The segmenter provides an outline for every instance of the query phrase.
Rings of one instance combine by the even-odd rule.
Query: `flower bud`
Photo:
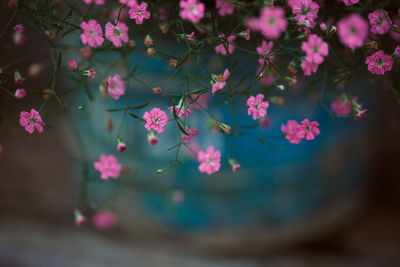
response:
[[[153,93],[157,95],[163,94],[162,93],[162,89],[160,87],[156,87],[152,89]]]
[[[170,59],[169,61],[169,65],[174,68],[177,68],[178,64],[178,60],[176,59]]]
[[[96,70],[94,69],[88,69],[90,70],[85,70],[83,73],[83,75],[88,77],[91,78],[95,78],[96,74]]]
[[[150,132],[149,130],[148,137],[148,143],[152,146],[156,145],[158,142],[158,138],[155,134],[153,130],[151,130]]]
[[[128,46],[132,48],[136,46],[136,41],[131,39],[129,40],[128,41]]]
[[[154,43],[152,37],[150,35],[146,35],[145,37],[144,44],[148,47],[152,46]]]
[[[150,56],[154,55],[156,52],[156,51],[153,47],[149,47],[147,50],[147,54]]]
[[[220,131],[225,133],[230,134],[231,128],[230,126],[224,123],[219,123],[218,126],[220,130]]]
[[[164,23],[160,25],[160,28],[163,34],[164,34],[168,33],[169,29],[169,25],[165,23]]]
[[[25,97],[26,95],[26,90],[21,88],[18,88],[17,90],[16,88],[15,97],[21,99]]]
[[[232,171],[235,173],[239,170],[241,166],[235,159],[231,158],[228,161],[232,168]]]
[[[77,226],[81,226],[85,224],[87,220],[86,221],[86,217],[81,214],[80,210],[76,209],[74,210],[75,220],[75,225]]]
[[[126,150],[126,144],[121,140],[123,139],[117,138],[117,148],[118,152],[122,152]]]

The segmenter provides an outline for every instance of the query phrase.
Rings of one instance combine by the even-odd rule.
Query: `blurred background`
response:
[[[3,92],[0,93],[0,107],[1,117],[0,140],[3,150],[0,155],[0,266],[197,266],[393,266],[400,266],[400,171],[399,164],[400,138],[400,107],[389,90],[378,83],[370,88],[373,101],[367,115],[367,126],[355,131],[359,138],[354,149],[365,161],[353,166],[355,174],[362,176],[352,186],[355,195],[350,197],[351,201],[329,206],[301,225],[291,224],[278,234],[269,229],[255,228],[256,235],[268,236],[252,243],[233,230],[224,236],[223,246],[208,246],[206,242],[200,242],[173,231],[153,231],[147,221],[126,209],[119,210],[117,228],[108,232],[99,232],[89,223],[84,227],[75,227],[73,211],[77,206],[80,178],[70,154],[70,143],[65,141],[65,118],[51,119],[43,133],[29,136],[18,125],[19,112],[33,106],[40,106],[43,100],[40,96],[21,100],[13,99]],[[38,39],[36,33],[28,33],[27,39],[34,40],[22,49],[0,54],[0,67],[8,63],[23,53],[33,55],[14,66],[29,78],[24,86],[30,90],[42,90],[51,70],[51,60],[47,49],[43,49],[47,44],[45,35]],[[318,223],[338,213],[338,207],[352,207],[346,212],[321,229]],[[45,113],[56,114],[60,112],[56,101],[50,101]],[[32,74],[31,65],[39,61],[43,72],[38,77]],[[330,163],[341,168],[344,163],[337,157],[330,157]],[[4,25],[10,15],[3,9],[0,25]],[[10,30],[0,42],[12,43]],[[334,174],[335,169],[323,168],[327,177]],[[354,136],[342,137],[344,143],[352,143]],[[129,222],[136,219],[137,225],[129,227]],[[337,147],[337,154],[348,153]],[[212,240],[212,233],[202,237]],[[63,88],[65,84],[59,83],[56,88]],[[10,91],[14,89],[10,83]]]

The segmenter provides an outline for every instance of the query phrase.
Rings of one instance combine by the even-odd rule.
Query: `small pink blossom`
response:
[[[259,18],[251,18],[247,20],[247,27],[254,31],[259,31],[263,34],[265,38],[270,39],[275,39],[279,37],[286,30],[288,23],[285,17],[285,11],[281,7],[267,6],[269,7],[264,7],[261,11]]]
[[[148,4],[145,2],[141,2],[140,6],[138,3],[137,5],[137,3],[130,8],[129,13],[130,19],[135,19],[136,24],[142,24],[144,20],[145,19],[149,19],[151,14],[149,11],[147,11]]]
[[[375,34],[380,34],[382,35],[386,33],[390,30],[390,26],[392,22],[388,14],[388,12],[382,9],[379,9],[375,11],[370,13],[369,13],[368,17],[370,25],[371,25],[371,32]]]
[[[391,37],[396,40],[399,41],[400,41],[400,33],[396,32],[392,30],[390,32]],[[394,24],[399,25],[400,25],[400,19],[394,18],[394,21],[393,19]]]
[[[73,70],[77,69],[77,64],[76,60],[71,60],[69,63],[69,67]]]
[[[86,222],[87,221],[85,216],[83,216],[79,210],[75,210],[74,212],[75,218],[75,225],[77,226],[81,226],[85,224]]]
[[[183,106],[172,106],[168,107],[168,108],[173,116],[174,112],[174,109],[172,108],[175,108],[175,113],[176,113],[178,117],[188,117],[188,115],[192,113],[191,109],[187,106],[185,105],[181,105]]]
[[[81,57],[87,59],[91,58],[93,52],[92,51],[90,47],[88,46],[86,46],[80,49],[80,51]]]
[[[268,62],[272,62],[275,57],[274,54],[272,54],[270,53],[274,45],[273,41],[268,42],[264,40],[263,39],[261,46],[258,46],[256,49],[259,55],[264,56],[266,56],[267,60],[266,61],[267,66],[270,63]],[[264,58],[260,58],[258,61],[260,65],[263,65],[264,63]]]
[[[396,57],[400,57],[400,45],[397,45],[394,51],[395,52],[393,52]]]
[[[104,5],[104,0],[83,0],[86,4],[90,4],[94,3],[96,5]]]
[[[244,31],[242,36],[247,40],[250,40],[251,38],[250,33],[250,29],[246,29],[246,31]]]
[[[155,134],[153,130],[151,130],[148,134],[148,143],[152,146],[156,145],[158,142],[159,141],[157,136]]]
[[[352,111],[352,106],[351,102],[346,97],[339,96],[335,98],[335,100],[331,102],[330,107],[333,112],[338,116],[345,116],[349,115]],[[353,101],[357,101],[358,99],[358,97],[351,97],[351,98]]]
[[[309,76],[313,73],[316,73],[319,65],[313,62],[307,61],[308,60],[303,60],[301,66],[305,76]]]
[[[164,127],[168,122],[168,118],[165,112],[163,111],[159,108],[154,108],[149,112],[145,112],[145,113],[143,117],[146,121],[145,128],[149,131],[153,129],[154,130],[158,133],[158,134],[163,132],[164,131]]]
[[[18,88],[17,90],[16,88],[15,97],[21,99],[25,97],[26,95],[26,90],[21,88]]]
[[[232,35],[227,38],[227,42],[228,50],[229,54],[232,54],[234,52],[235,48],[233,41],[237,38],[236,37],[235,35]],[[227,53],[226,49],[223,42],[214,48],[216,52],[217,53],[221,54],[225,56]],[[224,34],[219,34],[218,37],[222,40],[225,36]]]
[[[214,147],[210,145],[206,151],[207,152],[199,151],[198,153],[198,157],[197,157],[200,164],[198,168],[200,172],[209,174],[210,175],[218,171],[220,168],[221,153],[218,150],[214,151]]]
[[[114,214],[108,211],[97,211],[93,216],[92,218],[94,226],[99,230],[102,231],[106,231],[115,228],[116,224],[116,218]]]
[[[199,2],[199,4],[197,0],[181,0],[179,5],[180,5],[181,10],[180,11],[180,17],[185,20],[189,20],[193,23],[197,23],[204,17],[205,11],[205,6],[203,3]]]
[[[248,115],[250,115],[252,114],[253,119],[256,120],[265,117],[267,114],[267,109],[269,106],[269,102],[267,101],[261,101],[264,99],[264,95],[262,94],[258,94],[256,97],[252,96],[250,96],[247,100],[247,101],[246,105],[249,106],[248,111]]]
[[[306,54],[306,59],[308,62],[312,62],[317,64],[321,64],[324,60],[324,56],[325,57],[328,55],[329,51],[328,44],[321,39],[323,38],[321,38],[315,34],[310,34],[308,37],[308,41],[306,42],[302,42],[302,49]]]
[[[235,173],[239,170],[241,166],[235,159],[231,158],[228,161],[232,168],[233,173]]]
[[[313,24],[313,23],[318,16],[319,9],[319,5],[311,0],[298,0],[294,2],[292,6],[292,11],[295,15],[294,19],[299,23],[308,25],[309,24]]]
[[[192,94],[187,97],[186,100],[186,104],[192,109],[202,109],[202,107],[205,108],[208,106],[208,98],[207,94],[195,95],[197,94]],[[195,100],[197,100],[193,103],[190,103]]]
[[[229,77],[230,73],[228,69],[225,69],[224,73],[222,75],[218,75],[216,76],[216,80],[211,82],[215,82],[214,83],[212,86],[212,94],[216,93],[215,92],[224,88],[226,84],[226,79]]]
[[[43,126],[45,125],[39,113],[35,109],[31,109],[30,113],[29,113],[25,111],[21,111],[19,121],[21,126],[24,127],[27,132],[31,134],[33,133],[35,129],[40,133],[44,132],[43,131]]]
[[[109,177],[116,179],[118,178],[121,170],[121,166],[117,159],[114,155],[109,155],[101,154],[99,162],[95,162],[94,164],[94,168],[101,173],[101,178],[107,181]]]
[[[191,32],[191,33],[188,38],[189,41],[192,41],[196,38],[195,33],[196,32]]]
[[[128,7],[132,7],[137,4],[137,0],[119,0],[120,3],[123,4],[127,5]]]
[[[126,150],[126,145],[122,140],[118,138],[117,143],[117,150],[118,152],[122,152]]]
[[[105,27],[105,34],[106,38],[110,41],[117,47],[121,47],[122,43],[123,42],[127,43],[129,39],[128,34],[128,28],[125,23],[121,22],[116,22],[118,23],[114,26],[111,22],[108,22]]]
[[[368,69],[372,74],[383,75],[386,71],[390,71],[392,69],[393,61],[392,57],[388,55],[384,54],[385,53],[381,50],[376,52],[370,56],[367,57],[365,63],[368,64]]]
[[[338,34],[341,41],[344,45],[352,49],[360,47],[365,43],[366,38],[368,34],[368,23],[359,15],[354,13],[340,20],[337,25],[338,27]]]
[[[297,130],[297,134],[296,134],[298,138],[303,138],[307,140],[314,140],[315,136],[318,136],[320,133],[320,131],[318,127],[319,125],[319,123],[315,121],[310,122],[308,118],[304,119],[298,127]]]
[[[125,83],[121,78],[120,74],[117,74],[113,76],[109,76],[107,82],[107,90],[110,96],[116,100],[118,100],[120,96],[125,94]]]
[[[216,7],[220,16],[224,16],[232,14],[234,11],[234,7],[232,4],[236,1],[234,0],[216,0]]]
[[[83,21],[80,26],[83,31],[83,32],[80,36],[81,40],[83,44],[87,44],[91,47],[96,47],[101,46],[104,41],[102,29],[100,25],[96,20],[92,19],[87,22]]]
[[[291,143],[294,144],[298,144],[301,142],[301,138],[297,136],[298,129],[300,125],[294,120],[289,120],[287,123],[287,125],[282,124],[281,126],[281,130],[284,134],[286,139]]]
[[[192,128],[188,128],[184,130],[190,135],[182,134],[182,135],[181,139],[186,142],[190,142],[192,141],[194,137],[199,136],[200,132],[198,129]]]
[[[14,29],[15,32],[20,33],[24,33],[25,31],[25,27],[23,25],[19,24],[17,25],[15,25],[13,29]]]
[[[366,115],[367,111],[366,109],[362,110],[361,109],[354,115],[354,119],[357,120],[364,118]]]
[[[260,121],[260,124],[261,128],[265,129],[269,127],[270,125],[271,127],[272,122],[270,118],[264,118],[266,117],[262,118]]]
[[[345,5],[346,6],[351,6],[356,4],[361,0],[339,0],[342,1]]]

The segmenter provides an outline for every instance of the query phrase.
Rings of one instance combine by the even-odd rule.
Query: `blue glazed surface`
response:
[[[127,151],[117,155],[116,149],[116,132],[122,117],[122,113],[108,113],[112,116],[115,126],[111,134],[105,130],[106,108],[121,108],[127,104],[139,105],[150,99],[152,103],[142,110],[136,111],[139,116],[154,107],[159,107],[168,113],[167,107],[173,103],[165,101],[166,97],[154,96],[150,90],[133,81],[128,81],[127,86],[127,95],[116,101],[111,99],[106,103],[98,92],[95,83],[91,90],[95,97],[91,104],[83,92],[78,93],[75,103],[87,107],[84,113],[72,114],[73,120],[83,139],[91,161],[97,161],[101,153],[116,155],[121,163],[131,166],[131,173],[123,175],[117,180],[101,183],[94,181],[89,183],[89,198],[101,204],[117,193],[141,208],[141,212],[161,226],[173,231],[205,232],[218,227],[241,229],[262,225],[280,226],[295,223],[317,214],[335,200],[350,194],[354,194],[363,183],[365,158],[360,153],[363,144],[359,137],[368,125],[368,119],[356,123],[351,119],[332,119],[323,107],[317,106],[310,119],[319,121],[321,133],[314,141],[303,141],[298,145],[294,145],[282,138],[281,124],[292,118],[298,121],[306,118],[314,103],[299,96],[289,99],[285,106],[271,104],[268,110],[268,115],[272,120],[272,125],[267,129],[257,128],[249,130],[257,137],[272,137],[266,141],[273,143],[273,147],[261,144],[255,138],[248,136],[240,136],[228,139],[221,133],[214,134],[207,130],[203,120],[208,117],[203,113],[195,112],[188,117],[191,127],[200,129],[201,134],[196,141],[203,151],[210,145],[214,145],[222,153],[222,167],[220,172],[210,176],[202,174],[197,170],[198,163],[188,155],[182,147],[179,159],[184,163],[168,167],[162,175],[155,174],[155,170],[164,167],[175,155],[175,149],[166,153],[166,149],[178,143],[176,125],[171,121],[165,128],[165,132],[159,135],[160,143],[152,148],[147,142],[147,131],[142,122],[127,116],[121,135],[128,147]],[[181,92],[182,84],[174,84],[166,79],[172,72],[165,60],[151,59],[141,54],[133,54],[131,58],[131,66],[140,61],[138,75],[152,87],[160,86],[168,93]],[[220,119],[228,124],[232,123],[231,105],[213,105],[221,96],[211,97],[210,110]],[[245,96],[236,96],[236,118],[238,125],[249,125],[255,122],[246,113]],[[233,174],[227,161],[228,145],[231,157],[237,159],[243,167],[238,173]],[[173,203],[171,195],[174,190],[185,191],[185,199],[183,203]],[[132,181],[140,185],[138,190],[132,191],[125,185]],[[100,179],[100,175],[92,169],[91,176]],[[240,79],[233,72],[230,80]],[[257,88],[252,91],[253,95],[261,91]],[[249,69],[249,73],[255,73],[255,67]],[[205,85],[209,85],[209,80],[204,80]],[[110,75],[119,72],[115,69]],[[274,89],[275,95],[281,93]]]

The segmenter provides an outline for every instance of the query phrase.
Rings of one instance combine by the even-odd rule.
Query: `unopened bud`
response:
[[[160,87],[156,87],[152,89],[153,93],[157,95],[160,95],[162,93],[162,89]]]

